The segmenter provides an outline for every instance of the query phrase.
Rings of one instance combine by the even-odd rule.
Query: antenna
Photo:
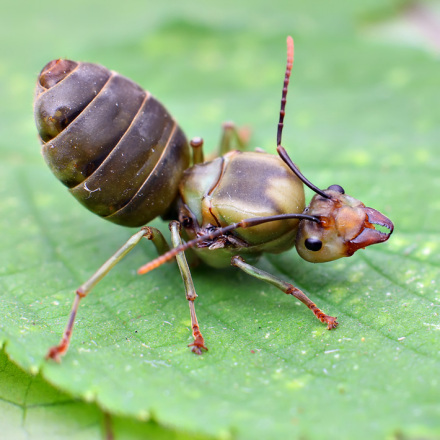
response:
[[[294,42],[292,36],[287,36],[287,62],[282,92],[281,106],[277,134],[277,151],[280,157],[286,164],[297,176],[303,183],[315,192],[325,198],[331,198],[328,195],[313,184],[304,176],[290,158],[285,149],[281,146],[282,134],[284,123],[285,110],[287,99],[287,95],[290,78],[294,57]]]
[[[273,221],[293,219],[305,219],[319,223],[320,221],[318,217],[302,214],[280,214],[266,217],[258,217],[247,219],[234,223],[222,228],[217,228],[212,232],[205,234],[180,245],[172,249],[139,268],[138,270],[138,274],[144,274],[156,268],[175,257],[177,254],[195,246],[200,243],[207,240],[212,240],[233,230],[239,228],[246,228]]]
[[[277,146],[281,145],[282,133],[283,128],[284,124],[285,109],[287,98],[287,94],[290,77],[293,64],[294,56],[294,42],[292,37],[288,35],[287,40],[287,62],[284,81],[282,92],[281,106],[278,126],[277,135]]]

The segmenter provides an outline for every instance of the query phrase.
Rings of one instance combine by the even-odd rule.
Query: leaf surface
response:
[[[44,438],[67,437],[66,427],[85,438],[99,438],[104,425],[102,411],[110,415],[117,438],[142,438],[155,432],[158,438],[183,438],[192,435],[239,438],[322,438],[322,432],[341,438],[435,438],[440,436],[440,348],[439,239],[440,191],[438,140],[440,74],[438,62],[428,51],[371,40],[367,31],[371,19],[398,13],[394,4],[371,1],[339,9],[324,2],[276,2],[268,15],[262,2],[198,6],[176,3],[172,14],[168,4],[150,9],[142,2],[132,2],[137,14],[112,5],[104,10],[87,2],[88,15],[66,11],[11,10],[11,21],[0,28],[4,38],[18,18],[28,33],[18,40],[24,56],[17,60],[5,51],[0,77],[8,86],[1,91],[1,116],[0,250],[0,344],[5,345],[1,360],[3,424],[17,437]],[[220,271],[200,266],[192,271],[197,291],[196,309],[209,352],[197,358],[185,346],[191,342],[190,319],[178,268],[173,264],[165,265],[145,277],[136,276],[136,269],[156,255],[147,242],[134,251],[81,304],[70,350],[60,365],[43,360],[48,348],[58,342],[67,320],[75,289],[133,233],[95,217],[77,204],[54,178],[41,159],[30,110],[35,73],[50,59],[61,56],[102,63],[136,80],[165,103],[189,136],[202,135],[210,152],[216,149],[222,120],[253,127],[253,144],[273,153],[285,59],[285,35],[295,36],[296,51],[288,104],[283,144],[309,179],[322,188],[338,182],[350,194],[391,217],[396,230],[389,242],[359,252],[352,258],[317,266],[301,260],[295,251],[263,257],[258,266],[302,288],[325,312],[338,317],[341,326],[329,333],[304,306],[274,289],[232,269]],[[156,219],[152,224],[167,232],[166,224]],[[83,21],[82,35],[74,26]],[[36,378],[15,369],[15,364]]]

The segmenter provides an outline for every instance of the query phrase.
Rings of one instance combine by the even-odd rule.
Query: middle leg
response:
[[[186,295],[189,304],[194,342],[188,346],[192,347],[192,351],[196,354],[202,354],[202,349],[207,351],[208,349],[205,345],[204,339],[201,333],[198,322],[195,310],[194,302],[197,296],[190,271],[184,252],[181,252],[175,256],[176,258],[182,278],[185,287]],[[176,247],[183,243],[180,236],[180,223],[176,221],[172,221],[170,224],[171,238],[173,246]]]

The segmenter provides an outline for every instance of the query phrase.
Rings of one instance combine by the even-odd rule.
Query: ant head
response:
[[[332,185],[326,190],[321,190],[309,181],[300,171],[290,158],[281,143],[287,93],[290,77],[294,54],[293,38],[287,37],[287,64],[282,94],[281,107],[277,135],[277,151],[280,157],[298,178],[316,193],[310,204],[303,213],[314,218],[314,222],[307,219],[301,220],[296,239],[296,247],[300,256],[309,262],[325,262],[352,255],[358,249],[388,240],[393,230],[393,223],[376,209],[366,207],[362,202],[346,194],[343,188],[338,185]],[[383,227],[383,231],[376,229],[375,225]]]
[[[323,192],[329,197],[323,197],[319,194],[315,195],[304,213],[317,218],[320,222],[301,221],[298,230],[296,240],[296,248],[300,256],[304,259],[311,262],[325,262],[350,256],[356,251],[370,245],[387,241],[393,230],[393,223],[377,210],[367,207],[360,201],[344,193],[343,189],[338,185],[333,185]],[[380,230],[374,226],[381,226]]]

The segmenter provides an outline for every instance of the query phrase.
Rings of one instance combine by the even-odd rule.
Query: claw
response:
[[[192,344],[189,344],[188,347],[192,347],[191,350],[194,353],[198,355],[201,355],[202,353],[202,349],[206,351],[208,351],[208,349],[205,345],[204,342],[203,337],[199,336],[197,336]]]
[[[328,327],[326,328],[329,330],[335,329],[338,325],[337,317],[333,317],[326,315],[324,319],[324,322],[327,323]]]
[[[208,351],[208,348],[204,345],[199,346],[194,343],[193,344],[189,344],[188,347],[192,347],[191,350],[194,353],[198,355],[200,355],[203,353],[202,350]]]
[[[51,359],[59,363],[61,362],[61,356],[65,353],[66,349],[63,348],[65,347],[58,346],[54,346],[50,348],[45,358],[46,360]]]

